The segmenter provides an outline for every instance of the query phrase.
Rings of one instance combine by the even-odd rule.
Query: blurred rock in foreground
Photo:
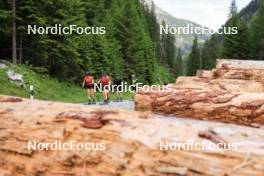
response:
[[[89,107],[81,105],[50,102],[22,99],[14,97],[0,96],[0,175],[10,176],[25,175],[67,175],[114,176],[118,175],[137,176],[155,175],[159,176],[174,175],[213,175],[262,176],[264,172],[264,129],[247,127],[228,124],[158,116],[150,113],[137,112],[113,109],[103,109],[99,107]],[[37,144],[58,141],[63,144],[73,141],[83,144],[87,143],[94,144],[93,150],[56,150],[40,150],[28,149],[28,141],[39,143]],[[225,146],[232,146],[227,151],[213,149],[195,150],[191,148],[187,150],[183,148],[176,150],[171,146],[166,152],[164,147],[160,151],[160,145],[175,144],[176,142],[190,144],[195,143],[213,146],[219,145],[220,149]]]

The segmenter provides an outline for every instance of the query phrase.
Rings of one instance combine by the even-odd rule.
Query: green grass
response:
[[[24,65],[18,66],[12,66],[12,68],[15,72],[23,75],[23,78],[26,84],[26,88],[21,88],[17,86],[13,83],[8,80],[6,73],[7,69],[0,69],[0,94],[4,95],[8,95],[29,98],[29,85],[34,85],[34,96],[36,99],[56,101],[76,103],[81,103],[87,101],[86,93],[84,89],[73,84],[69,83],[61,82],[56,79],[50,77],[46,75],[39,74],[31,70],[28,66]],[[96,95],[96,101],[102,101],[101,93],[97,92]],[[131,93],[124,93],[124,99],[131,99]],[[115,95],[111,94],[111,99],[115,99]]]
[[[166,84],[175,82],[175,78],[174,75],[171,74],[164,66],[158,65],[156,71],[157,69],[156,77],[160,78],[162,81],[162,82]],[[156,84],[160,84],[159,80],[157,80]]]

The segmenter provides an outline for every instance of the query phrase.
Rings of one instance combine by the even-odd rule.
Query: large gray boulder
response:
[[[4,64],[2,63],[1,63],[0,64],[0,69],[4,69],[8,67]]]
[[[9,78],[10,81],[14,82],[17,86],[24,87],[24,84],[23,75],[15,73],[14,71],[9,69],[6,73],[8,78]]]

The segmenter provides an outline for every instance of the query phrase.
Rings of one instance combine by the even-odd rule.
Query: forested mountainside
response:
[[[164,10],[159,7],[154,3],[155,7],[155,11],[159,24],[162,24],[163,19],[164,20],[166,24],[167,24],[173,27],[184,27],[188,25],[189,24],[193,25],[195,27],[199,27],[203,26],[192,21],[185,19],[181,19],[173,16]],[[195,37],[195,35],[177,34],[175,36],[176,40],[176,44],[177,48],[181,48],[182,52],[185,54],[190,52],[191,50],[193,41]],[[200,34],[202,35],[197,35],[199,43],[203,43],[208,39],[210,38],[210,35],[208,34]],[[142,2],[146,2],[149,6],[150,8],[153,1],[151,0],[141,0]]]
[[[174,38],[171,36],[163,36],[162,41],[156,34],[151,34],[152,30],[157,31],[158,29],[156,17],[136,0],[63,0],[40,0],[36,1],[28,0],[21,0],[16,3],[16,21],[17,63],[20,64],[25,64],[40,68],[44,72],[46,72],[52,76],[60,79],[79,83],[86,70],[97,78],[104,72],[114,77],[129,81],[131,75],[135,74],[139,81],[146,83],[152,83],[157,82],[159,78],[166,82],[172,81],[175,74],[175,59]],[[63,26],[76,25],[81,26],[106,27],[106,35],[54,35],[50,34],[42,35],[27,35],[27,25],[34,25],[42,27],[53,26],[60,23]],[[0,59],[12,60],[12,1],[0,0]]]
[[[191,54],[189,56],[187,66],[187,75],[194,75],[197,69],[210,69],[214,67],[217,58],[241,59],[252,60],[264,60],[264,1],[253,0],[240,12],[235,11],[237,9],[235,1],[233,0],[230,8],[229,17],[228,21],[222,26],[227,27],[237,27],[238,33],[232,35],[228,34],[220,35],[216,34],[212,35],[210,39],[206,41],[204,45],[202,50],[198,49],[197,40],[194,40]]]
[[[260,6],[260,4],[262,0],[252,0],[248,5],[239,12],[239,16],[243,19],[247,21],[250,21],[252,19],[253,15],[255,15]]]

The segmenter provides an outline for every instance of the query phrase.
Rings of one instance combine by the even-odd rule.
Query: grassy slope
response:
[[[84,90],[77,86],[72,84],[60,82],[57,80],[49,77],[45,75],[38,74],[31,70],[27,66],[21,65],[23,66],[12,66],[12,68],[15,72],[23,75],[23,78],[26,84],[26,88],[21,88],[17,87],[14,83],[10,82],[7,77],[6,74],[7,69],[0,69],[0,94],[16,96],[23,97],[28,97],[29,93],[28,94],[29,85],[34,85],[34,94],[35,98],[45,100],[59,101],[66,102],[70,102],[77,103],[86,102],[87,98]],[[96,93],[97,100],[101,100],[102,98],[100,93]],[[129,99],[131,94],[127,93],[124,95],[125,99]],[[116,97],[112,96],[113,100]]]

